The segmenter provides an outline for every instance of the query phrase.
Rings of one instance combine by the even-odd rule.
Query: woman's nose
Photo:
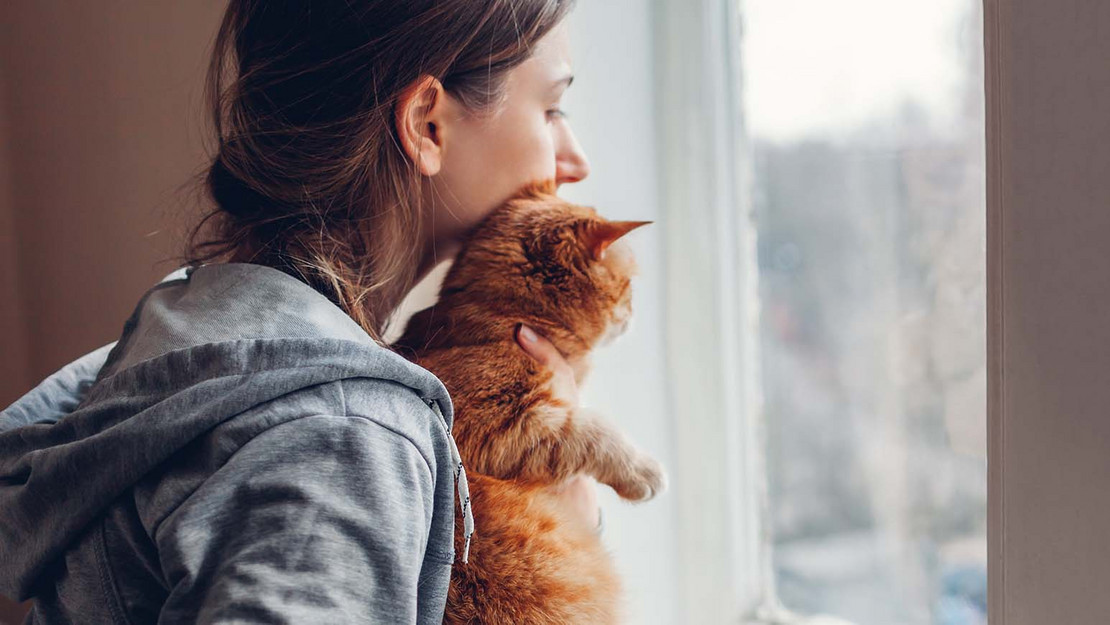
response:
[[[588,176],[590,170],[588,160],[585,154],[573,133],[567,128],[564,137],[563,146],[556,156],[556,186],[569,182],[579,182]]]

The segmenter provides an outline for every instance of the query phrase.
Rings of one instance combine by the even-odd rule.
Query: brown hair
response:
[[[575,0],[230,0],[214,44],[207,80],[206,96],[217,143],[203,185],[216,206],[192,229],[184,259],[193,265],[221,258],[272,266],[298,277],[334,301],[378,342],[389,316],[415,282],[425,210],[420,201],[422,177],[399,144],[393,110],[404,90],[425,75],[437,78],[447,92],[477,116],[491,113],[503,101],[506,73],[529,58],[536,43],[565,17]]]

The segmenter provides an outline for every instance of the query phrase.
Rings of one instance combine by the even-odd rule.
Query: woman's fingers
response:
[[[550,366],[557,364],[556,360],[562,360],[562,356],[554,346],[544,337],[538,335],[534,330],[523,324],[518,324],[516,337],[517,341],[526,352],[545,366]]]
[[[578,391],[573,370],[559,351],[551,342],[524,324],[520,324],[517,329],[516,340],[523,350],[535,359],[542,365],[552,371],[552,388],[555,396],[572,406],[578,406]]]

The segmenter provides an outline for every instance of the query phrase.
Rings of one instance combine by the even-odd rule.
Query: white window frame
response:
[[[656,53],[660,194],[665,234],[667,357],[675,431],[674,491],[678,506],[679,600],[683,623],[735,623],[752,616],[773,593],[769,555],[761,546],[765,486],[760,437],[744,434],[761,431],[756,418],[761,402],[758,371],[758,298],[754,228],[740,226],[752,218],[748,190],[751,180],[739,89],[739,2],[728,0],[656,1]]]
[[[656,0],[656,59],[661,213],[665,219],[666,349],[675,427],[675,495],[678,499],[679,601],[683,622],[790,625],[805,621],[782,606],[776,591],[767,529],[768,505],[760,366],[757,237],[751,203],[752,159],[743,116],[740,46],[741,0]]]

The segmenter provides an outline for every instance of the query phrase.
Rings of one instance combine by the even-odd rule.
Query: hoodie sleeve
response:
[[[170,591],[161,619],[167,622],[229,623],[234,622],[295,623],[409,623],[416,622],[418,579],[431,521],[435,470],[413,441],[377,422],[350,416],[310,416],[282,423],[252,438],[161,523],[155,534]]]

